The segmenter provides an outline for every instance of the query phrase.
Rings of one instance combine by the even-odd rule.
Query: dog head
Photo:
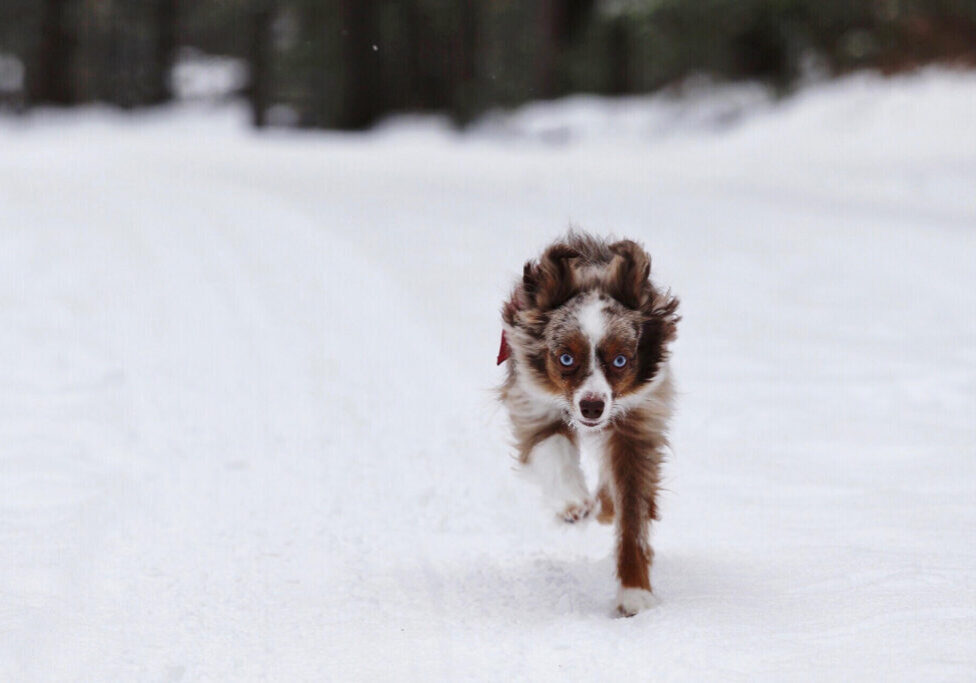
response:
[[[650,257],[637,243],[627,240],[610,243],[584,235],[573,234],[549,247],[538,260],[526,263],[522,280],[503,310],[506,333],[515,361],[514,371],[533,393],[556,402],[562,409],[568,423],[581,431],[600,431],[652,390],[668,358],[668,346],[676,334],[678,301],[667,293],[659,293],[650,282]]]

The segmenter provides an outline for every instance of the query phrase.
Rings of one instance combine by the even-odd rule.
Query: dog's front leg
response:
[[[649,520],[656,515],[655,503],[659,458],[652,444],[646,444],[614,434],[608,441],[608,463],[612,476],[617,537],[617,571],[620,584],[617,599],[617,607],[620,615],[631,616],[654,605],[655,600],[651,592],[649,572],[653,554],[649,541]]]
[[[590,496],[586,486],[584,475],[580,467],[580,456],[578,446],[570,435],[559,432],[551,434],[537,442],[529,451],[523,459],[525,474],[539,485],[542,490],[547,506],[553,510],[559,519],[567,523],[575,523],[588,517],[594,508],[594,502]]]

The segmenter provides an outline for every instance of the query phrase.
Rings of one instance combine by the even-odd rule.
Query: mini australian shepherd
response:
[[[669,366],[669,346],[676,336],[678,300],[650,282],[650,258],[641,246],[630,240],[611,242],[572,232],[547,248],[538,260],[526,262],[523,276],[502,311],[504,333],[498,363],[508,359],[508,373],[499,394],[510,415],[521,465],[527,475],[542,487],[547,503],[565,523],[575,523],[594,515],[600,522],[616,525],[616,562],[619,585],[617,608],[621,615],[631,616],[653,604],[649,574],[653,553],[649,541],[649,521],[658,519],[656,497],[674,391]],[[580,445],[598,454],[600,476],[596,495],[589,493],[580,464]]]

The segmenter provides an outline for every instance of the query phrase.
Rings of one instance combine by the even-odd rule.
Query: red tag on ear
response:
[[[499,365],[509,358],[511,351],[506,339],[505,332],[502,330],[499,353],[498,353],[496,365]]]

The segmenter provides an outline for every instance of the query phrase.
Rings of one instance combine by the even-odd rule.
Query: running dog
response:
[[[499,363],[508,360],[507,376],[500,390],[501,400],[508,410],[522,468],[543,490],[548,505],[565,523],[576,523],[594,515],[601,522],[616,525],[616,562],[619,585],[616,607],[621,615],[632,616],[654,604],[649,576],[653,552],[649,542],[649,523],[659,518],[656,500],[674,392],[669,362],[669,346],[676,336],[678,300],[650,282],[650,257],[641,246],[630,240],[612,242],[572,231],[566,237],[550,245],[538,259],[525,263],[523,277],[502,309],[503,332]],[[580,446],[598,453],[600,478],[595,496],[589,492],[580,465]]]

